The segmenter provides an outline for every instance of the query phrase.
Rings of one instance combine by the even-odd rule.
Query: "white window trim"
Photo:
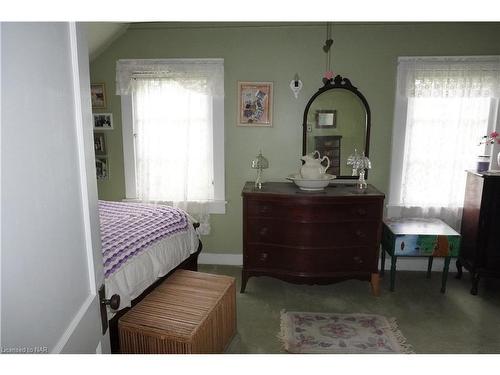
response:
[[[214,168],[214,200],[209,202],[209,212],[212,214],[225,214],[227,201],[225,199],[225,170],[224,147],[225,143],[224,138],[224,97],[213,99],[213,146]],[[136,182],[135,147],[134,136],[132,95],[121,95],[122,124],[123,150],[125,181],[126,201],[137,201]]]
[[[129,200],[133,200],[137,199],[136,186],[135,148],[134,136],[133,117],[133,108],[131,95],[121,95],[121,102],[122,129],[123,145],[124,167],[126,199]]]
[[[500,100],[497,98],[491,98],[492,102],[490,108],[490,122],[488,126],[488,132],[496,131],[500,133]],[[497,154],[500,153],[500,144],[494,144],[489,147],[489,152],[491,156],[491,161],[490,166],[491,170],[495,170],[496,171],[500,170],[500,166],[497,161]]]
[[[394,216],[399,216],[401,212],[394,212],[395,208],[399,205],[399,198],[401,194],[401,188],[404,153],[406,134],[406,123],[407,117],[408,101],[406,97],[402,95],[399,87],[400,83],[399,77],[397,77],[397,81],[394,116],[392,138],[391,159],[390,176],[390,180],[388,196],[388,210],[387,214],[389,217]]]

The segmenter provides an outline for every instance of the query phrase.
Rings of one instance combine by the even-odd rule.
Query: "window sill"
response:
[[[217,200],[209,203],[209,213],[212,214],[225,214],[226,212],[226,207],[227,201],[221,200]]]
[[[223,200],[215,200],[210,202],[209,203],[209,214],[225,214],[226,212],[225,208],[226,208],[227,201]],[[125,198],[121,200],[123,201],[121,202],[137,203],[149,203],[136,198]],[[157,203],[159,202],[154,202]]]

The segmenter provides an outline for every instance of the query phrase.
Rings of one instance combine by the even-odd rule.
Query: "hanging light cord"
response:
[[[325,72],[326,71],[329,71],[330,63],[330,48],[328,47]],[[327,31],[326,40],[326,45],[328,46],[328,41],[330,38],[330,25],[327,21],[327,28],[326,33]]]
[[[324,52],[327,54],[326,59],[326,64],[325,71],[331,71],[331,47],[333,43],[333,39],[331,38],[332,34],[332,25],[329,21],[326,24],[326,39],[325,44],[323,47]]]

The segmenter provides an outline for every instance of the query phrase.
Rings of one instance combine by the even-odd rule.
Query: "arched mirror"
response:
[[[356,150],[360,153],[364,151],[366,156],[369,156],[369,146],[371,117],[369,105],[362,93],[347,79],[338,75],[332,80],[325,80],[326,84],[314,94],[306,105],[303,117],[303,144],[302,155],[318,150],[322,156],[326,155],[330,160],[330,166],[326,173],[336,175],[338,179],[353,179],[352,168],[347,165],[347,158]]]

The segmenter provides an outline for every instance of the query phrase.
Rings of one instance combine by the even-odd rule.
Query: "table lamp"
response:
[[[251,165],[252,169],[257,169],[257,176],[255,181],[255,185],[254,185],[256,189],[262,189],[263,179],[263,169],[265,169],[269,168],[269,162],[262,154],[260,150],[259,153],[256,157],[257,158],[253,159]]]
[[[358,174],[359,176],[357,187],[360,190],[364,190],[368,187],[365,178],[365,169],[371,169],[371,163],[369,159],[364,154],[364,152],[360,155],[355,148],[354,154],[349,155],[347,161],[347,165],[351,165],[353,169],[353,175]]]

